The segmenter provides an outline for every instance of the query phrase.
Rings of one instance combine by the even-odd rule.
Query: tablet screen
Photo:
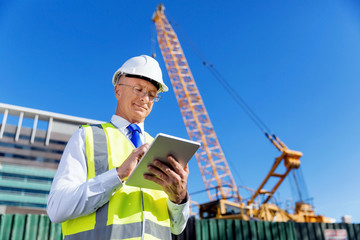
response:
[[[161,133],[159,133],[155,138],[148,150],[143,156],[134,170],[125,183],[126,185],[152,189],[158,190],[162,190],[162,188],[159,184],[145,179],[143,175],[148,172],[147,167],[149,164],[153,164],[153,160],[157,159],[165,163],[168,163],[167,157],[171,155],[183,166],[185,166],[195,153],[198,149],[200,147],[200,143],[168,135]]]

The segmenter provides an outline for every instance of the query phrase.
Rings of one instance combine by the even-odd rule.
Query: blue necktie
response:
[[[142,145],[142,140],[141,142],[140,134],[141,130],[139,126],[135,124],[131,124],[127,127],[131,133],[131,137],[130,141],[131,140],[135,147],[136,148],[137,148]]]

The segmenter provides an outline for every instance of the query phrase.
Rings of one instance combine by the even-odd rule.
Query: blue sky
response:
[[[358,187],[360,162],[359,142],[360,102],[360,5],[356,0],[332,1],[242,1],[164,1],[167,17],[179,26],[175,28],[225,155],[237,184],[256,189],[267,174],[278,152],[202,64],[188,43],[192,42],[271,129],[278,136],[292,149],[303,152],[301,167],[310,197],[314,198],[316,213],[337,219],[346,214],[352,215],[354,222],[360,222],[360,192]],[[0,2],[0,73],[1,79],[0,102],[104,121],[110,120],[116,105],[111,79],[114,72],[126,59],[139,54],[151,54],[154,25],[150,19],[158,1],[26,1],[8,0]],[[172,88],[155,106],[145,125],[152,135],[161,132],[187,138],[186,131]],[[189,192],[202,191],[204,187],[195,159],[190,162]],[[277,201],[283,204],[292,197],[288,180],[280,188],[276,196]],[[157,58],[164,71],[165,82],[171,86],[157,43],[155,46]],[[193,195],[193,201],[208,202],[207,195]]]

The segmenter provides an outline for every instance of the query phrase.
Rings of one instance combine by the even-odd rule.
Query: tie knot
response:
[[[134,131],[138,131],[136,132],[141,133],[141,131],[140,127],[136,124],[130,124],[130,126],[129,124],[127,128],[131,131],[129,132],[133,133]]]
[[[131,133],[131,137],[130,139],[133,144],[134,144],[135,148],[141,147],[142,143],[140,135],[141,130],[139,126],[135,124],[131,124],[127,127]]]

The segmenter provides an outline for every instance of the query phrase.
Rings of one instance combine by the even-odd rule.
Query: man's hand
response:
[[[120,179],[122,180],[130,175],[137,165],[144,153],[148,150],[150,144],[146,143],[145,144],[133,150],[133,151],[129,156],[123,163],[120,167],[117,167],[117,172]]]
[[[144,174],[144,178],[155,182],[162,186],[164,191],[168,196],[171,201],[177,204],[182,203],[185,199],[187,195],[187,180],[189,173],[189,169],[187,164],[184,168],[176,161],[174,157],[168,155],[168,160],[172,167],[171,168],[165,164],[158,160],[154,160],[154,166],[149,164],[148,169],[151,174]]]

